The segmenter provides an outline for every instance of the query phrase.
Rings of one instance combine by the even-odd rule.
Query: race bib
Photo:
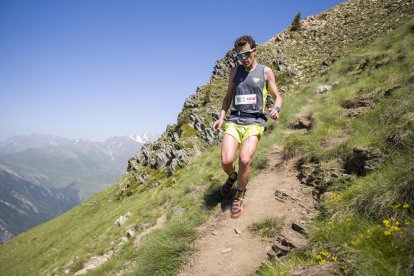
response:
[[[257,100],[256,99],[256,94],[249,94],[245,95],[237,95],[235,98],[235,104],[238,105],[255,104],[256,104]]]

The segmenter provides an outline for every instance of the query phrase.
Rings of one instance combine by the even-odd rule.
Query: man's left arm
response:
[[[279,116],[280,110],[282,106],[282,99],[276,84],[275,77],[272,70],[268,67],[265,67],[264,71],[267,84],[268,88],[275,103],[274,107],[268,109],[269,115],[272,119],[277,119]]]

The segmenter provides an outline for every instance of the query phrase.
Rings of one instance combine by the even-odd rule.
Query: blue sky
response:
[[[185,99],[196,91],[197,86],[207,84],[216,61],[224,56],[231,49],[235,38],[245,34],[251,35],[261,44],[290,25],[296,13],[301,12],[302,18],[329,9],[343,0],[298,0],[290,1],[268,0],[259,1],[229,0],[180,1],[156,0],[151,1],[109,0],[0,0],[0,142],[14,135],[40,133],[55,135],[73,139],[78,138],[101,140],[116,135],[139,134],[145,131],[163,133],[168,123],[175,123]]]

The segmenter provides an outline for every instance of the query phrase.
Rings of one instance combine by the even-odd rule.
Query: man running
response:
[[[230,73],[226,95],[223,100],[222,106],[219,119],[213,125],[213,130],[216,131],[221,128],[224,123],[224,135],[222,143],[221,162],[223,170],[227,173],[228,177],[226,181],[221,188],[221,196],[226,197],[231,196],[231,191],[233,184],[237,181],[237,191],[231,206],[231,218],[238,218],[243,214],[242,203],[243,199],[250,174],[250,165],[259,140],[266,126],[267,116],[265,113],[267,92],[270,91],[272,98],[276,101],[274,107],[267,110],[271,119],[277,119],[279,116],[282,100],[278,90],[272,70],[268,67],[257,63],[255,58],[256,50],[256,44],[254,40],[251,36],[246,35],[237,39],[234,44],[234,49],[241,64],[233,68]],[[239,171],[235,172],[234,161],[239,144],[241,145],[239,157]],[[226,114],[232,103],[229,119],[224,122]]]

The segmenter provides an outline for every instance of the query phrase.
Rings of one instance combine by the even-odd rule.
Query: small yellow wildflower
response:
[[[388,227],[390,225],[389,220],[385,219],[383,221],[384,226]]]
[[[412,222],[408,219],[405,220],[405,225],[410,225],[411,223]]]
[[[333,262],[337,262],[338,259],[337,256],[332,256],[331,258]]]
[[[395,225],[399,226],[398,225],[400,224],[398,220],[396,222],[395,220]]]
[[[335,193],[333,195],[333,199],[332,197],[333,201],[338,201],[342,199],[342,196]]]
[[[398,231],[401,229],[397,226],[392,226],[390,230],[394,231]]]
[[[323,264],[327,262],[325,261],[327,260],[323,259],[319,261],[319,264]]]
[[[402,207],[405,209],[409,208],[409,204],[408,203],[404,203]]]
[[[387,235],[391,235],[391,231],[390,230],[386,230],[385,232],[384,230],[384,235],[389,236]]]
[[[402,205],[398,204],[395,204],[391,207],[394,209],[396,209],[400,207]]]
[[[267,241],[267,237],[262,237],[262,239],[261,237],[262,241]]]
[[[329,255],[329,252],[323,251],[319,253],[321,254],[321,255],[326,257],[327,256]]]
[[[269,229],[271,228],[268,227],[264,228],[264,231],[269,231]]]
[[[315,258],[321,260],[322,258],[322,256],[318,254],[318,256],[317,254]]]

